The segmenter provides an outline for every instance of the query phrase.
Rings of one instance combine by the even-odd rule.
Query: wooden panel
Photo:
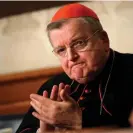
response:
[[[61,67],[56,67],[58,68],[39,69],[41,70],[30,71],[18,73],[13,74],[1,75],[0,78],[0,115],[13,114],[22,114],[26,112],[29,107],[29,104],[30,100],[29,95],[32,93],[36,93],[37,91],[44,82],[45,82],[51,77],[63,71]]]
[[[15,80],[15,81],[24,79],[24,80],[28,79],[32,79],[35,78],[33,79],[41,77],[46,77],[54,75],[63,71],[61,67],[56,67],[54,68],[48,68],[36,70],[22,72],[10,74],[0,75],[0,84],[3,83],[8,82],[12,81],[11,82]]]
[[[0,105],[0,115],[18,115],[23,114],[27,112],[29,107],[30,107],[30,100],[28,100],[26,101],[18,102],[7,104]]]
[[[32,93],[38,92],[37,91],[39,88],[49,77],[45,78],[30,79],[22,80],[10,82],[8,84],[6,81],[6,84],[1,84],[0,87],[1,92],[0,93],[0,104],[6,104],[20,101],[24,101],[29,99],[29,95]]]

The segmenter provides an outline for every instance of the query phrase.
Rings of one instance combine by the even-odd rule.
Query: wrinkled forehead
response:
[[[58,42],[58,44],[66,44],[71,42],[75,39],[82,38],[82,37],[91,35],[91,29],[89,24],[84,22],[84,21],[76,19],[70,19],[70,20],[66,22],[62,25],[63,26],[57,29],[54,29],[50,31],[50,37],[52,44],[56,44],[54,43]],[[62,41],[64,42],[59,42]]]

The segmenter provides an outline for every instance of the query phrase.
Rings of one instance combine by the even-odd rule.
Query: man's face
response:
[[[59,57],[62,67],[68,76],[72,79],[76,80],[77,82],[85,84],[86,83],[91,80],[92,80],[96,77],[103,67],[104,66],[108,56],[108,51],[107,51],[109,48],[107,41],[106,42],[96,35],[95,35],[90,39],[86,42],[89,46],[89,49],[85,51],[80,52],[75,50],[70,47],[73,41],[74,42],[79,42],[88,38],[92,36],[92,34],[90,26],[82,21],[81,20],[71,19],[70,21],[66,23],[59,29],[55,29],[50,31],[50,39],[53,46],[53,48],[64,47],[65,45],[67,53],[65,57]]]

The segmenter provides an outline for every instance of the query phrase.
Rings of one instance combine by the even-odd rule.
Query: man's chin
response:
[[[75,78],[76,81],[81,84],[85,84],[88,83],[88,82],[93,80],[93,78],[89,77],[83,77],[79,78]]]

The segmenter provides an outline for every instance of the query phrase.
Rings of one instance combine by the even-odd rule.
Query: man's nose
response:
[[[78,55],[75,51],[70,48],[67,48],[67,59],[71,61],[74,61],[78,56]]]

